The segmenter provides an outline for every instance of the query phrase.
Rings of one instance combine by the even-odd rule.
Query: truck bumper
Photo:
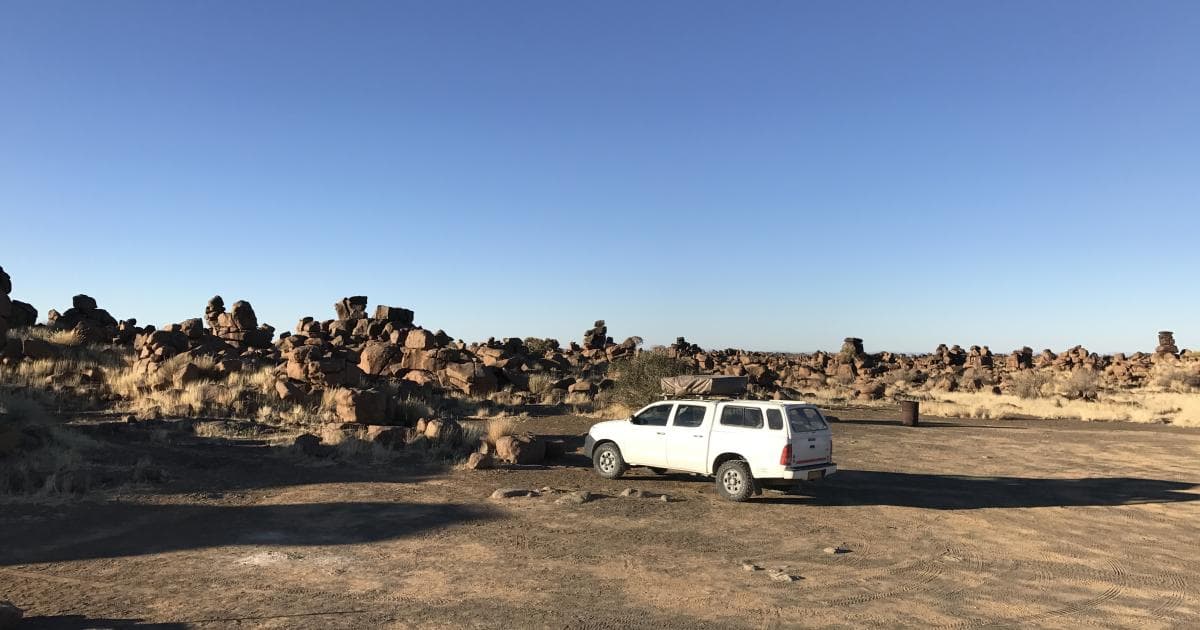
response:
[[[807,481],[821,479],[835,473],[837,469],[836,464],[828,463],[785,470],[781,479]]]
[[[595,439],[589,434],[585,438],[583,449],[583,453],[588,459],[592,458],[595,445]]]

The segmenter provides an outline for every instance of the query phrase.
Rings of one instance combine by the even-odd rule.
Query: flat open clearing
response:
[[[834,424],[835,458],[843,470],[802,497],[771,493],[743,505],[721,501],[709,480],[633,469],[624,480],[603,481],[577,456],[568,456],[559,467],[516,470],[414,472],[405,468],[301,462],[281,449],[216,441],[170,444],[118,439],[125,456],[149,453],[167,467],[172,482],[113,494],[110,499],[45,505],[7,503],[0,512],[0,594],[27,609],[28,626],[69,628],[143,624],[150,627],[345,627],[552,627],[556,628],[855,627],[1195,627],[1200,621],[1200,431],[1167,427],[1052,421],[934,421],[915,429],[840,413],[844,421]],[[497,487],[546,487],[608,495],[583,505],[556,504],[554,496],[489,500]],[[524,427],[544,435],[581,436],[594,420],[560,416],[525,420]],[[625,487],[666,494],[671,500],[618,497]],[[796,581],[776,581],[770,575],[782,566]],[[826,553],[842,543],[849,553]]]

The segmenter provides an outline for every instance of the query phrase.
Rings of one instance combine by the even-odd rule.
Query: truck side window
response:
[[[781,412],[777,409],[768,409],[766,413],[767,417],[768,425],[771,430],[782,430],[783,426],[783,418]]]
[[[705,416],[706,408],[702,406],[688,405],[680,405],[676,411],[673,426],[686,427],[692,428],[701,426]]]
[[[645,410],[636,416],[637,420],[637,424],[651,426],[666,426],[672,405],[666,404],[664,405],[656,405]]]
[[[749,428],[761,428],[763,425],[763,419],[762,410],[755,408],[729,406],[724,408],[722,414],[720,421],[722,425],[731,426],[737,426]]]

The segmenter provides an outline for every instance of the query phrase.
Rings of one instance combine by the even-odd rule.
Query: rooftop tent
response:
[[[663,394],[670,396],[700,395],[723,396],[732,396],[745,393],[748,385],[748,376],[700,376],[686,375],[681,376],[662,378],[660,384]]]

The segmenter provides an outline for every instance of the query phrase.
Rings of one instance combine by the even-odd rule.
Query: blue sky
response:
[[[867,350],[930,351],[940,342],[1059,349],[1080,343],[1099,351],[1151,350],[1157,329],[1175,329],[1180,346],[1200,347],[1200,246],[1200,5],[1193,2],[757,3],[653,2],[544,2],[103,2],[3,2],[0,14],[0,264],[14,277],[14,298],[62,311],[75,293],[88,292],[115,315],[157,324],[198,316],[211,294],[251,301],[262,320],[289,330],[301,315],[331,318],[335,299],[352,294],[416,310],[418,323],[467,339],[536,335],[578,340],[593,319],[604,318],[617,339],[636,334],[658,344],[682,335],[704,346],[802,351],[837,348],[845,335],[865,337]]]

